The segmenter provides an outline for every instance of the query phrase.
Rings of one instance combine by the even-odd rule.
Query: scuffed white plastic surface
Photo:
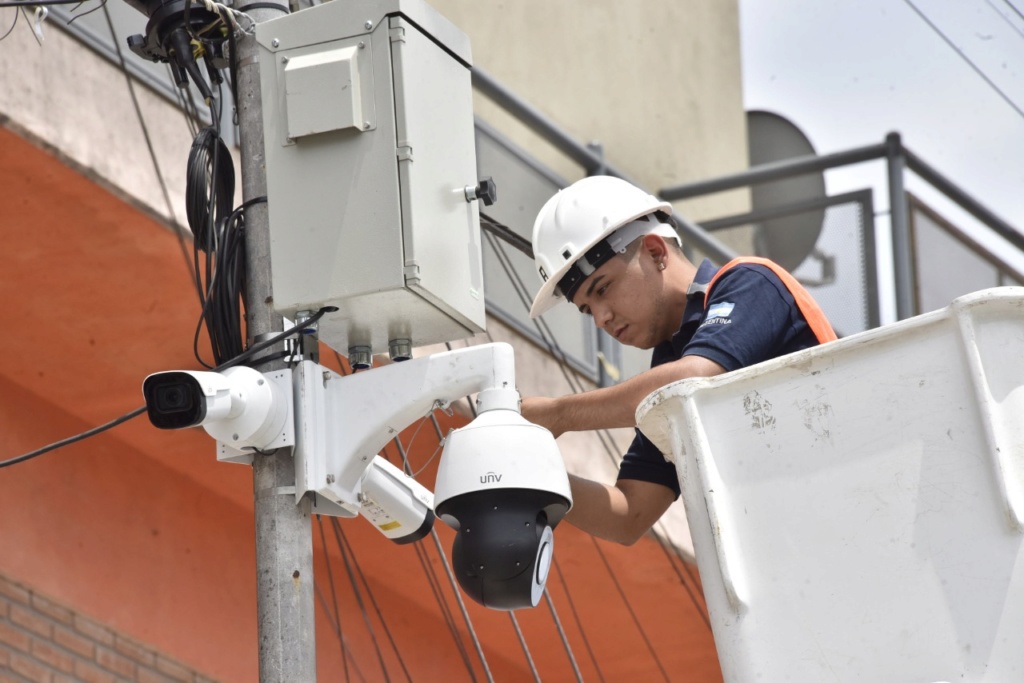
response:
[[[715,378],[680,381],[651,394],[637,412],[639,426],[676,464],[725,680],[730,682],[919,681],[1024,682],[1024,533],[1024,288],[989,289],[959,299],[945,309]]]

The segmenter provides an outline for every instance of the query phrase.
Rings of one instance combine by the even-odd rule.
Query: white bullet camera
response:
[[[239,366],[218,372],[170,371],[149,375],[144,381],[143,392],[150,421],[156,427],[162,429],[177,429],[200,426],[224,446],[238,452],[269,449],[294,444],[290,371],[282,371],[265,375],[251,368]]]
[[[400,545],[419,541],[431,532],[434,520],[432,493],[413,478],[380,456],[375,456],[361,479],[361,504],[358,512],[387,538]]]

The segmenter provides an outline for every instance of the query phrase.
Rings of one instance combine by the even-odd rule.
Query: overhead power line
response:
[[[1024,38],[1024,31],[1019,27],[995,5],[992,0],[986,0],[986,4],[1002,18],[1006,24],[1010,26],[1018,35]],[[1009,5],[1018,16],[1024,20],[1024,16],[1010,4],[1008,2],[1003,4]]]
[[[931,20],[910,0],[903,1],[952,49],[956,52],[959,57],[977,73],[979,77],[993,89],[1020,117],[1024,119],[1024,110],[1019,106],[976,64],[970,58],[964,51]]]

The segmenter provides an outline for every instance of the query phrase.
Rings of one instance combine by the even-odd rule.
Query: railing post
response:
[[[900,135],[894,132],[886,136],[886,150],[890,213],[890,226],[892,243],[896,308],[897,319],[902,320],[915,315],[914,285],[915,281],[913,253],[910,237],[908,209],[904,185],[904,172],[905,160]]]

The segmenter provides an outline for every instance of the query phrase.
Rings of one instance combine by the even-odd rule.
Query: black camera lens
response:
[[[187,388],[181,385],[159,386],[155,393],[155,402],[157,410],[163,412],[176,412],[188,410],[193,406],[192,396],[188,393]]]
[[[206,415],[206,400],[196,378],[185,372],[167,372],[152,375],[145,380],[143,388],[149,419],[154,426],[161,429],[179,429],[201,424]]]

